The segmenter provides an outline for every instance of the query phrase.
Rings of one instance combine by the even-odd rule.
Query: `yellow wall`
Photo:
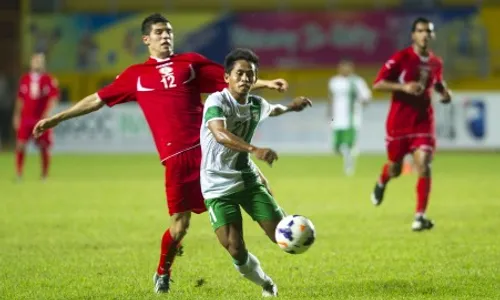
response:
[[[500,22],[500,7],[488,7],[481,10],[480,15],[481,20],[483,24],[486,28],[488,32],[488,41],[491,60],[491,65],[494,76],[500,76],[500,31],[497,27],[499,26]]]

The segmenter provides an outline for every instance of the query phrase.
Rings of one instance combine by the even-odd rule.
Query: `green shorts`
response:
[[[334,149],[337,153],[338,152],[340,151],[340,147],[341,145],[345,145],[350,149],[352,149],[355,144],[356,138],[356,129],[354,128],[348,128],[346,129],[337,129],[333,131],[334,137],[333,136],[334,142]]]
[[[276,220],[280,220],[284,217],[284,213],[274,199],[263,185],[258,184],[242,191],[216,198],[205,200],[205,204],[208,210],[211,224],[214,231],[218,228],[224,225],[241,222],[242,218],[240,206],[251,216],[254,221]]]

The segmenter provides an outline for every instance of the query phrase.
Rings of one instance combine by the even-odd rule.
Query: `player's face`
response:
[[[351,75],[354,71],[354,67],[352,63],[348,62],[341,62],[338,67],[339,74],[340,74],[343,76],[347,76]]]
[[[235,63],[230,73],[225,75],[225,81],[228,85],[229,90],[234,94],[241,95],[247,95],[249,92],[252,86],[257,80],[257,73],[256,66],[252,63],[245,60],[239,60],[235,62]]]
[[[412,34],[412,37],[413,41],[418,47],[423,48],[427,48],[431,40],[434,36],[434,27],[432,23],[418,23],[416,26],[415,30]]]
[[[31,59],[31,70],[35,72],[42,72],[45,68],[45,55],[43,54],[34,54]]]
[[[167,23],[156,23],[151,26],[151,30],[149,35],[143,36],[143,42],[147,45],[151,55],[156,57],[163,58],[167,57],[173,54],[174,40],[174,35],[173,30],[171,25],[168,21]]]

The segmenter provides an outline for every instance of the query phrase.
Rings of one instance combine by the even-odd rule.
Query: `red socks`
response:
[[[42,148],[40,149],[41,155],[41,167],[42,171],[41,174],[43,178],[47,177],[50,163],[50,154],[48,148]],[[21,177],[23,175],[23,171],[25,155],[25,151],[23,150],[16,150],[16,168],[17,176]]]
[[[387,183],[390,179],[389,168],[389,164],[387,163],[385,164],[384,164],[381,175],[380,175],[378,183],[383,186],[383,185],[387,184]]]
[[[20,177],[23,175],[23,169],[24,163],[25,151],[23,150],[16,150],[16,168],[17,176]]]
[[[417,193],[417,197],[416,212],[418,214],[424,214],[426,210],[428,202],[431,186],[431,178],[429,177],[419,177],[417,183],[416,189]]]
[[[180,246],[180,242],[174,240],[171,235],[169,229],[164,233],[162,238],[161,247],[161,252],[159,264],[157,270],[157,274],[162,275],[166,274],[170,275],[172,265],[175,258],[177,252],[177,248]]]
[[[47,177],[48,173],[49,166],[50,162],[50,154],[48,149],[46,148],[42,148],[40,149],[41,153],[41,157],[42,171],[42,176],[43,178]]]

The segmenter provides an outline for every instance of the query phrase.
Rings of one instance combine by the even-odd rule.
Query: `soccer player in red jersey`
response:
[[[186,234],[190,222],[191,212],[201,213],[206,211],[200,185],[200,166],[201,162],[200,133],[203,109],[200,94],[220,91],[227,86],[224,80],[224,67],[211,61],[197,53],[189,53],[177,54],[173,52],[174,40],[173,28],[167,19],[158,13],[145,18],[142,24],[143,41],[148,47],[150,58],[144,63],[130,66],[111,83],[94,94],[88,96],[67,110],[39,122],[34,130],[34,135],[38,136],[47,129],[55,126],[60,122],[95,111],[106,105],[111,106],[135,100],[140,107],[150,128],[162,163],[165,167],[165,184],[168,208],[171,219],[170,227],[164,234],[162,239],[160,261],[154,276],[155,289],[156,293],[169,292],[171,267],[178,248],[182,239]],[[282,91],[287,90],[287,82],[281,79],[271,81],[259,80],[252,88],[267,88]]]
[[[22,178],[23,172],[26,143],[30,140],[33,129],[38,121],[46,117],[57,103],[59,95],[58,85],[56,79],[49,74],[45,72],[45,55],[42,53],[34,53],[31,58],[30,72],[25,74],[21,77],[13,117],[13,128],[17,131],[16,152],[16,169],[18,181]],[[49,129],[34,140],[40,150],[42,167],[41,178],[45,179],[48,174],[50,159],[49,149],[53,142],[52,133]]]
[[[386,145],[388,160],[383,167],[382,172],[371,196],[372,203],[377,206],[382,203],[385,189],[390,180],[400,175],[404,156],[409,153],[413,154],[414,161],[418,171],[418,179],[416,187],[417,198],[415,219],[412,225],[412,230],[417,231],[431,229],[435,224],[425,216],[431,185],[431,172],[430,167],[435,145],[435,133],[434,116],[431,101],[432,87],[442,96],[441,101],[448,104],[451,100],[451,92],[446,88],[442,73],[442,60],[429,50],[429,44],[435,37],[433,23],[425,18],[418,18],[413,22],[411,35],[413,43],[410,47],[397,52],[386,62],[379,72],[373,86],[374,90],[388,91],[392,93],[391,107],[386,122]]]

